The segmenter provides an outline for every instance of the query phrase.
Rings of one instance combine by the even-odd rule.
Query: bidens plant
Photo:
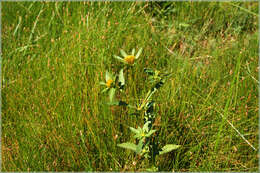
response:
[[[155,103],[152,98],[152,97],[163,85],[166,81],[171,75],[171,73],[163,73],[157,70],[150,69],[148,68],[144,68],[144,72],[148,75],[149,85],[152,86],[147,93],[140,103],[136,105],[130,104],[122,100],[115,100],[114,97],[116,90],[118,89],[122,92],[125,87],[124,69],[121,69],[117,75],[113,76],[108,72],[106,72],[106,77],[105,82],[101,82],[101,85],[105,85],[106,87],[102,92],[109,90],[109,105],[126,106],[133,109],[139,113],[144,118],[144,122],[142,127],[138,126],[138,128],[130,127],[128,128],[134,133],[135,143],[131,142],[127,142],[119,144],[117,146],[134,151],[138,155],[142,158],[141,160],[147,159],[149,163],[149,168],[145,171],[157,171],[158,169],[156,165],[156,156],[164,154],[170,152],[180,147],[180,145],[168,144],[162,147],[159,147],[159,142],[155,139],[156,131],[153,126],[156,117],[156,113],[154,109]],[[136,59],[138,59],[142,51],[142,47],[134,56],[135,50],[133,48],[131,55],[126,54],[124,50],[120,51],[124,59],[117,56],[113,56],[122,63],[129,65],[134,65]]]

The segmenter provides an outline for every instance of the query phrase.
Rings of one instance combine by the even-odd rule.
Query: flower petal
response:
[[[132,52],[131,54],[134,55],[135,53],[135,49],[133,47]]]
[[[115,58],[121,62],[125,63],[126,64],[127,64],[124,59],[121,58],[121,57],[114,55],[114,59]]]
[[[119,73],[119,80],[118,78],[119,82],[120,88],[123,88],[125,84],[124,74],[123,73],[123,69],[121,69]]]
[[[103,82],[98,83],[101,85],[106,85],[106,83],[102,81]]]
[[[128,56],[124,50],[122,49],[121,48],[120,52],[124,58],[127,56]]]
[[[141,54],[143,49],[141,48],[140,48],[135,57],[135,59],[138,59],[140,55]]]

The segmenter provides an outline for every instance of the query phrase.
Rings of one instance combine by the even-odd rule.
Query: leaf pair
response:
[[[149,126],[148,128],[150,122],[146,122],[143,127],[143,128],[138,127],[137,129],[136,129],[132,127],[130,127],[130,130],[134,133],[135,133],[134,139],[135,138],[137,138],[139,140],[144,140],[142,139],[150,137],[155,131],[156,133],[156,130],[149,130]]]
[[[123,143],[116,145],[119,147],[131,150],[137,153],[138,154],[140,154],[142,152],[143,144],[141,140],[140,140],[138,144],[138,145],[132,143],[126,142],[128,143]],[[159,150],[159,155],[165,154],[177,149],[182,145],[168,144],[164,146],[161,150],[160,152]],[[146,152],[145,150],[144,152]]]

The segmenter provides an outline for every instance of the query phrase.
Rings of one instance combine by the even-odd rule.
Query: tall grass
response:
[[[258,150],[258,44],[258,2],[167,2],[163,3],[153,2],[24,2],[2,2],[2,134],[2,171],[138,171],[142,169],[134,164],[137,159],[134,154],[116,146],[132,137],[127,125],[134,127],[141,124],[142,118],[131,114],[130,110],[116,107],[109,107],[105,104],[107,97],[100,94],[99,81],[104,80],[105,70],[116,71],[121,65],[111,56],[118,55],[121,48],[129,52],[133,48],[144,48],[140,61],[135,67],[127,84],[130,88],[127,92],[135,98],[127,97],[129,103],[140,99],[138,95],[144,95],[148,88],[144,87],[145,77],[142,69],[147,66],[161,70],[174,71],[173,77],[156,96],[158,118],[155,123],[158,129],[158,140],[161,144],[174,143],[183,147],[156,160],[160,171],[258,171],[258,154],[244,139]]]

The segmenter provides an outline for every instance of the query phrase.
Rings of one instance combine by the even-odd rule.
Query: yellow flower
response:
[[[115,81],[115,76],[114,76],[110,73],[107,71],[106,72],[105,81],[100,82],[100,85],[106,86],[107,87],[100,92],[102,93],[108,91],[110,91],[110,89],[113,89]]]
[[[136,61],[139,57],[142,51],[142,49],[141,47],[135,56],[135,49],[132,50],[131,54],[128,54],[122,49],[121,48],[120,52],[123,57],[123,58],[120,57],[116,55],[114,55],[115,58],[120,61],[124,63],[124,64],[133,65],[135,64],[135,59]]]
[[[129,64],[133,64],[135,60],[135,56],[131,55],[129,55],[125,57],[124,60]]]
[[[106,85],[109,89],[112,85],[113,81],[114,80],[111,79],[107,80]]]

